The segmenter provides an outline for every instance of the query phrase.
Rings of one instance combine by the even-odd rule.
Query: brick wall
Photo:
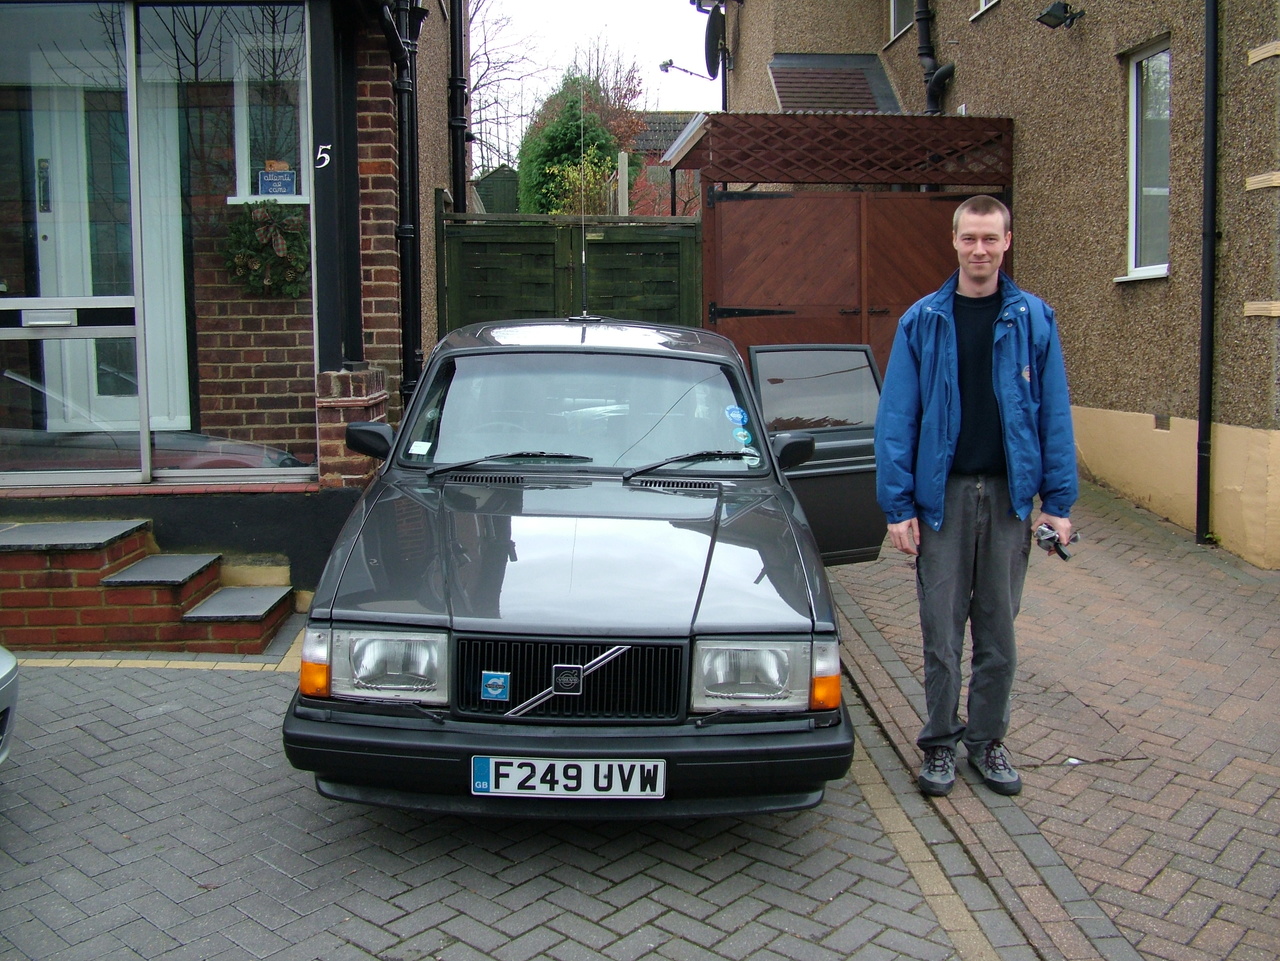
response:
[[[399,214],[397,120],[393,86],[394,70],[388,59],[385,39],[381,33],[366,33],[359,44],[357,82],[359,136],[360,232],[364,360],[386,370],[391,422],[399,421],[400,407],[399,389],[401,380],[400,281],[399,253],[395,231]]]

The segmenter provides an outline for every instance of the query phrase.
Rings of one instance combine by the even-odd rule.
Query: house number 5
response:
[[[330,152],[332,145],[330,144],[318,145],[315,168],[320,169],[326,167],[332,160]]]

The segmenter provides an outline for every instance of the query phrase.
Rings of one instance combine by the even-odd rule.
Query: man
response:
[[[940,289],[913,305],[900,320],[886,373],[876,424],[877,494],[894,548],[916,558],[917,586],[925,660],[927,720],[916,742],[925,754],[917,785],[926,796],[946,796],[955,784],[956,747],[963,739],[970,762],[990,789],[1007,796],[1019,793],[1022,784],[1004,745],[1016,662],[1014,628],[1030,551],[1030,519],[1036,494],[1042,503],[1037,523],[1050,525],[1065,545],[1072,535],[1069,513],[1077,495],[1077,472],[1066,375],[1053,312],[1042,300],[1019,289],[999,268],[1011,244],[1010,211],[992,196],[976,196],[959,205],[952,224],[959,269]],[[966,722],[958,715],[965,623],[972,627],[972,659]]]

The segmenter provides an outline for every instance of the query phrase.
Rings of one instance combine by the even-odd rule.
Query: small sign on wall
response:
[[[257,194],[270,196],[287,195],[297,195],[296,171],[290,170],[285,162],[273,160],[267,160],[264,165],[265,169],[258,174],[258,185]]]

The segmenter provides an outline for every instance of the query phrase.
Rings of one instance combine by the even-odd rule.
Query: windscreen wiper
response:
[[[490,461],[514,459],[548,459],[587,462],[593,461],[591,457],[584,455],[556,452],[534,451],[517,451],[515,452],[492,454],[458,462],[436,465],[427,469],[424,473],[426,477],[431,477],[437,474],[466,468]]]
[[[626,470],[622,475],[623,482],[628,481],[638,475],[658,469],[662,467],[678,463],[725,459],[742,459],[758,456],[755,451],[741,450],[710,450],[683,454],[664,459],[654,463]]]

